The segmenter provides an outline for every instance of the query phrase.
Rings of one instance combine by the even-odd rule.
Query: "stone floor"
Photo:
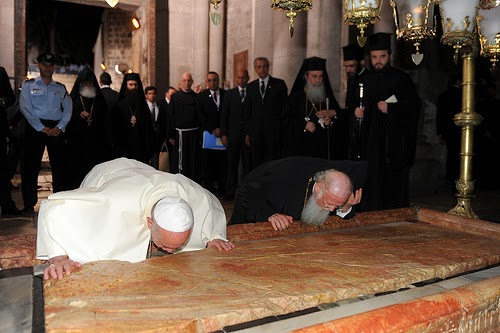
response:
[[[0,270],[0,332],[44,332],[44,327],[39,322],[40,318],[36,313],[36,304],[33,304],[33,298],[32,291],[37,280],[32,278],[32,269]],[[472,201],[472,208],[479,217],[484,220],[500,223],[500,190],[490,190],[478,189],[473,193],[477,196]],[[442,212],[446,212],[455,206],[456,198],[451,195],[451,188],[442,185],[437,192],[426,196],[415,196],[411,198],[412,206],[427,208]],[[36,234],[36,216],[15,217],[9,216],[0,216],[0,235],[17,234]],[[386,304],[388,298],[393,302],[389,297],[375,301],[357,300],[347,307],[343,306],[341,310],[335,306],[331,311],[355,313],[365,306],[371,307]],[[51,194],[51,174],[46,162],[39,178],[39,202]],[[285,327],[292,327],[298,323],[278,324],[274,323],[265,330],[261,328],[250,328],[242,326],[232,328],[228,331],[257,332],[272,332],[289,331]],[[19,208],[23,208],[20,190],[14,190],[12,194]],[[223,202],[224,207],[229,216],[232,211],[233,202]],[[499,275],[498,267],[485,273],[489,277]],[[19,176],[15,177],[14,184],[19,185],[20,181]],[[310,314],[311,322],[320,314]],[[417,297],[429,292],[422,289]],[[467,282],[460,280],[458,284]],[[303,321],[302,317],[296,321]],[[281,329],[275,325],[282,325]],[[38,210],[38,204],[34,210]],[[292,323],[295,319],[290,319]]]

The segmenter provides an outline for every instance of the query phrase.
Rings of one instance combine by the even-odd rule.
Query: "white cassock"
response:
[[[180,174],[172,174],[157,170],[145,164],[131,159],[121,158],[95,166],[82,182],[80,188],[74,190],[55,193],[42,202],[38,217],[37,258],[44,260],[61,255],[68,255],[70,259],[82,263],[99,260],[113,259],[134,262],[143,261],[146,257],[151,235],[146,219],[152,215],[151,211],[155,203],[165,197],[179,197],[185,200],[192,208],[194,219],[194,226],[187,242],[178,251],[190,251],[204,249],[209,241],[216,239],[226,240],[226,215],[220,202],[215,196],[193,181]]]

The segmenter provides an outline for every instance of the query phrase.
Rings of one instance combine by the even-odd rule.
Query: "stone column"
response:
[[[191,20],[194,28],[193,35],[193,71],[192,73],[194,82],[193,87],[202,83],[204,84],[209,65],[208,61],[209,57],[209,36],[210,22],[208,14],[210,2],[203,0],[194,0],[194,14]]]
[[[273,11],[273,26],[274,52],[271,59],[271,75],[283,79],[287,83],[289,93],[303,61],[306,56],[307,16],[307,12],[299,12],[294,21],[294,32],[293,37],[290,37],[289,28],[289,20],[286,16],[286,11]]]
[[[221,81],[221,88],[223,85],[223,81],[225,77],[224,72],[224,53],[225,49],[224,42],[224,34],[225,22],[227,18],[223,15],[222,21],[218,26],[214,25],[210,19],[209,22],[209,42],[208,65],[208,71],[214,71],[218,73]],[[219,4],[218,12],[222,14],[225,12],[225,0]],[[212,5],[210,11],[215,12]]]
[[[327,70],[334,93],[340,104],[339,95],[342,67],[338,65],[343,63],[341,57],[342,28],[345,26],[342,22],[342,6],[333,6],[325,1],[318,1],[313,3],[313,8],[308,12],[307,31],[307,57],[318,56],[327,60]]]
[[[8,73],[15,76],[15,80],[14,89],[18,87],[21,79],[25,77],[27,73],[26,38],[26,1],[15,1],[15,7],[13,19],[15,20],[16,24],[14,24],[14,35],[16,36],[15,40],[12,45],[14,50],[14,53],[10,55],[13,59],[14,70]]]
[[[273,10],[270,9],[270,5],[266,6],[262,4],[262,0],[253,0],[252,7],[252,17],[250,18],[252,23],[251,32],[252,40],[252,44],[249,51],[249,62],[250,66],[249,71],[252,80],[256,78],[256,75],[253,69],[253,62],[256,57],[267,57],[271,62],[273,57],[274,42],[273,29]]]

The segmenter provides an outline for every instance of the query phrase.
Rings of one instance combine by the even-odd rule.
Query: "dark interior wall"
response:
[[[156,80],[155,84],[157,88],[158,95],[157,96],[158,100],[165,97],[164,95],[169,85],[169,50],[168,11],[168,1],[162,0],[156,0],[156,64],[155,68],[156,74]]]

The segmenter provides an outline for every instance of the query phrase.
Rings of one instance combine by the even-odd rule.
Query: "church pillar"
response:
[[[14,20],[17,24],[13,24],[14,28],[14,34],[16,38],[11,37],[14,39],[14,54],[9,55],[14,59],[14,71],[9,71],[9,75],[15,75],[15,90],[20,85],[21,79],[25,78],[27,73],[26,31],[26,1],[15,1],[15,13]]]
[[[192,48],[194,53],[193,56],[193,70],[192,74],[194,82],[193,87],[199,84],[205,85],[205,80],[209,65],[208,61],[209,59],[208,39],[209,35],[210,23],[208,14],[210,2],[203,0],[194,0],[194,16],[191,20],[194,29],[193,34],[193,43]]]
[[[290,37],[289,28],[289,21],[284,11],[273,11],[273,26],[274,52],[271,60],[271,75],[283,79],[286,83],[290,91],[297,74],[306,55],[307,17],[307,13],[300,11],[294,21],[295,30],[292,38]]]
[[[341,61],[341,53],[342,31],[343,23],[339,24],[342,20],[342,6],[333,6],[326,1],[314,2],[312,10],[308,11],[307,32],[307,57],[311,57],[315,56],[327,59],[327,70],[332,86],[332,88],[337,99],[340,98],[338,94],[342,68],[339,64]]]
[[[253,0],[252,7],[251,29],[252,43],[249,54],[249,73],[252,80],[257,78],[257,77],[253,68],[253,62],[256,57],[266,57],[272,62],[272,58],[274,46],[273,33],[273,10],[270,9],[270,6],[263,5],[261,0]]]
[[[224,55],[225,48],[224,45],[224,32],[225,22],[227,18],[223,15],[222,21],[218,26],[214,25],[209,19],[209,36],[208,71],[214,71],[219,74],[221,87],[223,87],[223,81],[225,76],[223,71]],[[218,13],[225,13],[225,0],[219,4]],[[216,11],[211,7],[212,12]],[[206,14],[208,17],[208,12]]]

